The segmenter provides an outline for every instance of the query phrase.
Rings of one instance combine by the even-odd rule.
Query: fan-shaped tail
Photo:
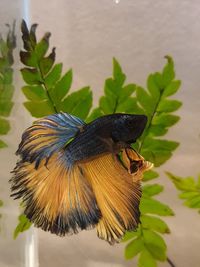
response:
[[[13,192],[12,196],[16,198],[22,198],[25,208],[24,212],[28,219],[33,222],[35,226],[42,228],[43,230],[51,232],[61,236],[70,233],[77,233],[81,229],[87,229],[92,227],[97,224],[101,215],[92,188],[90,184],[82,173],[82,170],[76,165],[70,169],[66,166],[63,160],[63,154],[60,152],[54,154],[50,159],[48,163],[48,169],[45,163],[45,158],[41,161],[40,166],[36,169],[33,162],[32,164],[26,162],[20,161],[14,170],[14,175],[11,180],[12,186],[11,188]]]

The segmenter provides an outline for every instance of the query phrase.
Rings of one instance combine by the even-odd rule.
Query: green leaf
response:
[[[179,116],[163,113],[158,115],[157,115],[153,118],[152,123],[152,125],[159,125],[165,127],[170,127],[176,124],[180,119],[180,117]]]
[[[198,176],[197,184],[197,188],[200,189],[200,173]]]
[[[7,144],[1,140],[0,141],[0,148],[4,148],[7,147]]]
[[[148,229],[155,230],[153,231],[159,232],[164,234],[165,233],[170,233],[170,230],[167,225],[164,221],[157,217],[146,215],[142,215],[140,219],[142,224],[142,227]]]
[[[90,122],[99,117],[103,115],[102,110],[101,112],[100,108],[95,108],[91,113],[87,119],[86,122]]]
[[[172,58],[168,56],[165,57],[168,61],[166,65],[163,70],[162,77],[162,83],[164,87],[165,87],[170,84],[171,81],[175,78],[174,65]]]
[[[37,59],[34,53],[33,52],[25,51],[20,51],[20,59],[23,64],[27,66],[33,67],[37,67]]]
[[[57,63],[59,64],[56,64],[53,68],[48,74],[45,78],[45,83],[47,88],[50,89],[54,86],[56,82],[60,79],[62,71],[62,63]]]
[[[2,202],[4,201],[0,200],[0,207],[2,207],[4,203]]]
[[[7,134],[10,129],[10,127],[9,123],[6,119],[0,118],[0,135],[4,135]]]
[[[177,110],[181,107],[182,103],[180,101],[176,100],[169,100],[165,99],[161,101],[158,106],[157,111],[160,112],[172,112]]]
[[[177,189],[185,191],[194,191],[196,190],[194,178],[192,177],[188,177],[184,179],[180,177],[176,176],[169,172],[166,172],[166,173],[171,180],[173,182]]]
[[[45,76],[51,69],[55,61],[55,48],[53,48],[51,53],[50,53],[48,57],[41,58],[40,62],[39,60],[39,65],[42,75]]]
[[[159,166],[168,160],[172,155],[172,151],[176,149],[178,147],[179,143],[172,141],[165,140],[159,139],[154,139],[149,137],[147,138],[146,138],[143,144],[143,148],[141,149],[141,153],[145,159],[149,161],[154,163],[155,167],[157,167]]]
[[[13,79],[13,69],[9,68],[7,68],[4,74],[4,84],[7,85],[12,83]]]
[[[121,91],[120,89],[119,99],[119,103],[123,102],[125,100],[131,96],[136,89],[136,85],[134,84],[129,84],[125,85],[122,89]]]
[[[144,112],[140,111],[136,101],[137,100],[131,97],[128,98],[122,102],[118,103],[116,107],[116,103],[114,103],[113,111],[115,108],[116,113],[122,113],[124,112],[129,113],[133,113],[140,114],[138,113],[144,114]]]
[[[199,195],[195,196],[191,199],[186,199],[188,200],[184,202],[185,205],[191,208],[200,208],[200,193],[199,191]]]
[[[137,87],[137,92],[136,90],[137,98],[137,99],[142,108],[146,111],[147,115],[152,113],[154,110],[156,103],[154,99],[141,87]]]
[[[146,172],[143,174],[143,180],[141,181],[145,182],[156,178],[159,177],[158,173],[152,170],[150,170]]]
[[[42,81],[38,72],[37,69],[24,68],[20,70],[22,71],[21,72],[24,80],[27,84],[32,85],[36,84],[40,84]]]
[[[122,71],[122,69],[118,61],[114,58],[113,59],[113,76],[116,82],[118,88],[116,88],[116,90],[123,85],[124,82],[126,78],[125,74]]]
[[[138,267],[157,267],[157,265],[156,261],[148,250],[146,250],[146,249],[142,251],[139,258]]]
[[[114,99],[111,97],[106,96],[108,97],[106,97],[104,96],[100,98],[100,100],[99,104],[102,111],[106,114],[112,114],[115,110],[115,103],[116,103]]]
[[[0,115],[6,117],[8,117],[10,114],[11,110],[13,106],[13,102],[9,101],[5,101],[1,100],[1,96],[0,98]]]
[[[2,55],[3,59],[5,57],[6,58],[7,57],[8,49],[7,45],[5,41],[6,40],[2,40],[4,39],[0,36],[0,51]]]
[[[179,196],[180,198],[185,200],[183,204],[191,208],[200,209],[200,194],[199,177],[197,181],[192,177],[188,177],[184,178],[176,176],[168,172],[165,172],[172,181],[178,190],[182,192]]]
[[[153,151],[149,150],[149,148],[145,149],[141,149],[141,153],[143,157],[147,160],[151,162],[153,162],[155,167],[158,167],[163,164],[169,159],[171,158],[172,154],[173,153],[167,150],[157,149]]]
[[[14,86],[12,84],[6,85],[4,83],[3,89],[1,89],[1,83],[0,86],[0,99],[3,101],[10,101],[12,99],[14,91]]]
[[[47,95],[44,89],[41,85],[37,85],[35,86],[26,86],[22,87],[22,90],[24,94],[27,98],[28,100],[35,101],[39,101],[47,99]]]
[[[51,94],[52,96],[55,100],[57,102],[61,101],[66,95],[69,91],[72,83],[72,71],[71,69],[56,83],[55,87],[51,90]]]
[[[137,231],[133,231],[131,232],[127,231],[124,236],[122,240],[122,242],[125,242],[129,240],[139,236],[139,232]]]
[[[35,32],[36,34],[36,29],[38,25],[37,24],[33,24],[32,26],[31,24],[30,34],[29,35],[31,43],[33,47],[35,46],[37,42],[36,36]]]
[[[147,80],[147,88],[149,92],[154,99],[155,102],[158,102],[160,97],[160,92],[159,88],[156,83],[155,79],[155,75],[151,74],[150,74]]]
[[[50,101],[48,100],[43,100],[45,101],[32,102],[29,101],[24,103],[24,105],[29,112],[30,112],[33,117],[40,118],[54,113],[55,112],[53,107]]]
[[[164,149],[162,150],[172,151],[176,149],[178,147],[179,143],[177,142],[166,140],[160,139],[146,138],[144,142],[145,149],[147,149],[147,148],[152,151],[160,150]]]
[[[32,45],[30,37],[29,31],[26,24],[25,20],[22,20],[21,27],[22,34],[22,38],[24,46],[24,49],[28,51],[32,50]]]
[[[144,198],[144,196],[141,200],[140,205],[140,209],[141,213],[146,214],[155,214],[163,216],[169,216],[174,215],[173,211],[171,209],[168,205],[164,204],[157,200],[150,198]]]
[[[113,78],[109,78],[105,80],[104,88],[105,96],[114,97],[116,99],[118,96],[119,91],[116,91],[116,83],[114,79]]]
[[[144,195],[150,196],[150,197],[158,194],[164,190],[164,187],[158,184],[154,184],[152,185],[145,185],[142,187],[142,191]]]
[[[176,93],[180,87],[181,83],[181,81],[179,80],[175,80],[177,81],[171,81],[170,83],[165,89],[163,93],[162,98],[164,98],[168,96],[170,96]]]
[[[49,46],[49,39],[51,35],[48,31],[41,40],[40,42],[36,44],[35,49],[36,56],[38,61],[42,59],[45,55],[48,50]]]
[[[100,98],[99,103],[99,108],[101,111],[102,115],[106,114],[110,114],[118,112],[129,112],[127,111],[122,110],[125,105],[128,110],[128,104],[130,109],[131,102],[130,104],[129,99],[131,95],[135,90],[136,86],[134,84],[130,84],[124,85],[125,79],[126,81],[126,76],[123,72],[121,67],[118,61],[114,58],[113,61],[113,77],[105,80],[104,89],[104,91],[105,95]]]
[[[155,259],[162,261],[165,261],[166,259],[166,248],[167,248],[165,243],[162,237],[158,234],[152,231],[148,230],[143,230],[143,234],[145,246]]]
[[[18,218],[19,222],[13,234],[13,238],[16,239],[19,234],[27,230],[31,227],[32,224],[27,218],[24,214],[21,214]]]
[[[83,119],[85,119],[89,113],[89,111],[92,105],[92,92],[91,92],[89,87],[85,87],[69,95],[62,103],[61,110],[68,113],[72,114],[79,117]]]
[[[149,136],[161,136],[165,135],[168,131],[168,130],[166,127],[165,129],[163,125],[151,125],[149,128]]]
[[[144,246],[143,242],[141,238],[137,238],[135,239],[128,244],[125,248],[125,257],[127,260],[131,259],[137,255],[138,253],[142,251]]]
[[[183,199],[187,199],[190,200],[194,198],[195,197],[200,195],[200,192],[199,192],[188,191],[184,192],[180,194],[179,193],[179,198]],[[190,190],[190,186],[189,188],[186,189],[189,190]]]

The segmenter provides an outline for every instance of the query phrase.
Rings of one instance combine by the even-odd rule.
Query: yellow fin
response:
[[[97,226],[97,232],[98,236],[112,244],[120,241],[126,230],[135,230],[139,222],[139,205],[141,194],[140,181],[133,181],[133,177],[123,166],[115,155],[109,154],[105,154],[86,162],[80,163],[85,174],[90,181],[97,201],[98,206],[101,212],[102,216]]]
[[[124,165],[127,169],[130,174],[132,174],[133,178],[134,181],[141,180],[144,172],[150,170],[153,166],[153,164],[152,163],[147,161],[138,153],[134,150],[130,148],[126,148],[128,149],[124,149],[121,154],[122,161]]]
[[[22,198],[24,202],[25,208],[24,212],[34,225],[41,228],[46,231],[50,231],[58,235],[64,235],[67,233],[77,233],[79,229],[87,229],[92,227],[98,223],[101,214],[97,206],[96,200],[91,186],[87,180],[83,175],[81,169],[76,165],[70,170],[66,168],[62,153],[55,153],[50,159],[47,167],[45,164],[46,162],[44,158],[39,166],[36,170],[34,163],[20,162],[17,165],[14,171],[14,177],[11,179],[13,195],[17,198]]]

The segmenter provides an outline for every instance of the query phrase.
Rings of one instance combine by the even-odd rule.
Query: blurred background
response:
[[[17,267],[21,266],[32,267],[38,266],[45,267],[65,266],[70,267],[111,267],[136,266],[136,261],[124,261],[124,244],[111,246],[97,238],[95,231],[84,231],[75,236],[60,238],[45,232],[33,229],[21,235],[14,241],[11,234],[17,223],[18,207],[10,197],[8,181],[10,177],[10,172],[13,168],[17,159],[15,153],[23,131],[33,120],[22,104],[24,97],[21,92],[22,81],[19,70],[21,66],[18,59],[18,55],[21,45],[19,26],[22,18],[26,19],[27,23],[39,23],[38,34],[42,36],[47,31],[52,32],[51,47],[56,46],[57,62],[64,62],[64,69],[73,68],[74,74],[73,88],[76,89],[89,84],[94,92],[94,106],[103,92],[103,85],[105,78],[111,76],[112,66],[112,57],[115,56],[119,61],[128,77],[128,81],[145,86],[146,78],[150,72],[160,71],[165,63],[164,56],[171,55],[174,59],[177,78],[182,80],[182,87],[176,98],[183,101],[183,106],[178,113],[181,117],[181,121],[169,131],[168,137],[181,143],[180,147],[175,151],[174,156],[160,169],[161,175],[158,181],[166,187],[164,191],[159,198],[172,207],[176,215],[171,218],[165,218],[172,232],[165,239],[168,245],[168,254],[177,267],[200,267],[199,249],[200,245],[200,216],[196,211],[184,207],[178,198],[176,190],[163,171],[170,171],[181,176],[191,175],[196,177],[200,170],[200,4],[199,0],[169,0],[165,1],[153,0],[121,0],[116,2],[112,0],[50,0],[46,1],[32,0],[0,0],[0,33],[6,33],[5,23],[12,24],[13,20],[17,20],[17,33],[18,45],[15,51],[16,59],[14,67],[15,72],[14,76],[15,86],[14,105],[10,119],[11,127],[9,134],[2,138],[8,144],[7,148],[0,150],[0,199],[4,200],[4,205],[1,209],[2,218],[0,224],[0,267]],[[159,263],[160,267],[168,267],[168,263]]]

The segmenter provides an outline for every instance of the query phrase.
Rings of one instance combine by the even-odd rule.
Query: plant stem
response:
[[[46,93],[53,108],[56,114],[57,112],[58,114],[58,111],[55,104],[52,99],[50,95],[47,86],[46,88],[45,80],[42,73],[39,63],[38,61],[37,63],[37,68],[42,79],[42,85],[44,86]]]
[[[142,138],[139,146],[138,152],[140,153],[141,150],[146,137],[148,135],[148,131],[151,126],[151,124],[155,114],[156,114],[158,106],[160,102],[162,96],[162,92],[164,91],[161,91],[160,95],[153,111],[149,120],[149,122],[147,128],[146,127],[145,133]]]
[[[143,136],[141,140],[140,145],[138,150],[139,154],[141,150],[146,137],[148,135],[148,131],[151,126],[152,121],[157,111],[158,106],[160,102],[163,92],[163,90],[161,90],[161,92],[157,102],[151,115],[149,121],[147,128],[144,135]],[[169,264],[171,267],[175,267],[175,265],[170,258],[166,257],[168,258],[166,259]],[[142,227],[142,225],[140,226]],[[142,228],[141,229],[142,232]]]
[[[117,112],[116,111],[118,104],[118,97],[117,97],[115,105],[113,112],[113,114]]]
[[[171,267],[175,267],[175,265],[170,258],[167,257],[167,261]]]
[[[55,112],[56,113],[58,113],[58,111],[55,104],[54,103],[49,93],[43,78],[42,74],[41,72],[41,76],[43,81],[42,83],[44,87],[50,102],[51,102],[52,105]],[[40,68],[39,69],[40,71]]]
[[[57,112],[58,114],[58,111],[55,104],[52,99],[50,95],[47,87],[45,83],[45,80],[43,76],[42,71],[40,67],[40,65],[37,59],[36,67],[42,80],[42,82],[41,82],[44,87],[45,90],[49,100],[56,114]],[[31,48],[33,52],[35,50],[35,46],[31,41]]]

